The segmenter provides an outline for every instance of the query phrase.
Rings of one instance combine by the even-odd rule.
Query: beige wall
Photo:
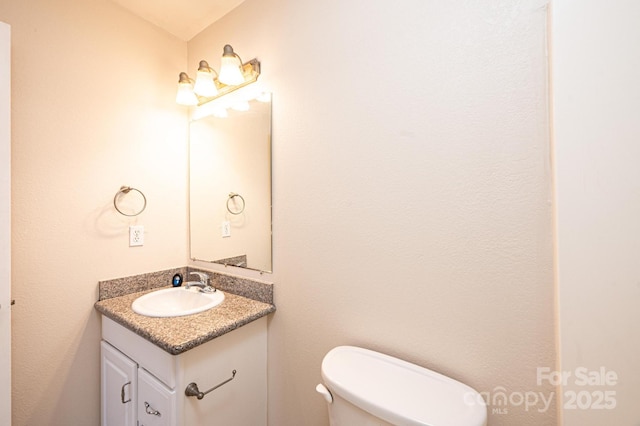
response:
[[[575,426],[637,424],[640,417],[640,377],[637,364],[640,354],[637,326],[640,322],[639,298],[640,208],[639,134],[640,88],[638,80],[640,65],[639,41],[640,3],[632,1],[587,0],[579,2],[561,0],[554,2],[553,19],[554,142],[556,187],[559,295],[560,346],[561,370],[569,374],[564,389],[563,413],[565,426]],[[609,380],[596,386],[585,386],[578,374],[587,372],[601,378],[601,367],[609,374]],[[604,409],[595,409],[596,404],[602,405]]]
[[[550,174],[547,117],[546,2],[440,1],[413,0],[399,3],[376,1],[249,0],[188,43],[190,74],[202,58],[216,67],[223,44],[230,43],[245,60],[257,56],[262,62],[261,84],[273,91],[274,279],[277,308],[269,326],[269,419],[272,426],[328,424],[324,401],[315,391],[323,355],[335,345],[352,344],[380,350],[440,371],[488,393],[502,386],[509,392],[543,392],[548,398],[554,388],[536,386],[536,366],[555,368]],[[509,405],[506,414],[491,415],[491,425],[554,425],[555,407],[543,412]]]
[[[0,19],[12,25],[12,65],[13,295],[17,302],[13,311],[13,425],[99,425],[99,356],[100,320],[92,305],[97,299],[97,280],[184,265],[186,257],[186,116],[174,103],[177,74],[186,62],[186,44],[104,0],[3,0],[0,4]],[[139,187],[148,197],[147,210],[136,219],[126,219],[113,211],[112,199],[122,184]],[[133,222],[146,226],[145,247],[128,248],[128,225]]]
[[[199,58],[216,64],[224,43],[231,43],[244,58],[258,57],[263,63],[262,83],[274,94],[274,275],[278,311],[269,322],[270,425],[326,425],[325,403],[315,392],[322,357],[333,345],[354,344],[380,350],[440,371],[488,393],[501,386],[510,392],[552,392],[552,388],[535,386],[535,367],[554,365],[550,181],[548,155],[544,1],[496,2],[486,0],[445,2],[413,0],[402,4],[377,1],[250,0],[190,42],[186,67],[186,45],[102,0],[39,1],[12,0],[0,3],[0,19],[13,25],[13,179],[13,291],[17,301],[13,321],[14,425],[99,423],[99,319],[93,308],[97,280],[181,265],[187,259],[185,117],[173,103],[177,71],[187,68],[192,74]],[[126,220],[112,212],[111,199],[122,183],[142,188],[150,205],[137,220]],[[509,406],[508,413],[491,416],[491,425],[555,425],[555,412]],[[146,225],[145,247],[127,248],[127,227],[131,221]]]

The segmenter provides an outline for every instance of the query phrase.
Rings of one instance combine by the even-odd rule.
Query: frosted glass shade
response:
[[[197,105],[198,101],[196,94],[195,94],[191,83],[178,83],[178,89],[176,97],[176,102],[180,105],[188,106],[192,106]]]
[[[244,83],[244,78],[243,74],[241,70],[241,64],[239,58],[236,56],[228,56],[224,55],[221,59],[221,65],[219,77],[219,81],[224,84],[234,86]]]
[[[194,92],[198,95],[206,97],[212,97],[218,94],[218,90],[217,89],[214,81],[214,77],[212,73],[207,71],[198,71],[197,74],[194,88]]]

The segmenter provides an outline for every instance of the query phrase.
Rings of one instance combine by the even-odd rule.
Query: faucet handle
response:
[[[204,284],[209,285],[209,282],[210,278],[207,274],[202,272],[198,272],[194,271],[195,272],[190,272],[190,275],[197,275],[199,278],[200,282]]]

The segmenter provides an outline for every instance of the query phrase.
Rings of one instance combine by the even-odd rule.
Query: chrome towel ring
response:
[[[122,215],[131,217],[136,216],[143,212],[146,208],[147,202],[145,195],[139,190],[135,188],[127,186],[121,186],[121,187],[114,197],[113,202],[115,209]],[[132,191],[136,191],[135,192],[139,193],[143,200],[143,204],[140,210],[132,214],[123,212],[118,205],[118,201],[120,198],[121,194],[127,194]]]
[[[234,215],[238,215],[242,213],[244,211],[245,207],[245,201],[243,197],[239,194],[231,192],[229,195],[226,205],[226,207],[229,212],[230,213]],[[242,201],[242,205],[241,208],[234,210],[230,207],[230,201],[231,201],[236,197],[237,197]]]

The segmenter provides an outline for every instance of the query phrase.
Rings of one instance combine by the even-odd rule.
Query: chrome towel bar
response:
[[[196,383],[192,382],[186,387],[185,391],[185,395],[189,397],[192,396],[196,396],[198,400],[203,399],[205,395],[233,380],[236,374],[235,368],[232,372],[232,377],[222,382],[210,389],[204,392],[200,392]]]

